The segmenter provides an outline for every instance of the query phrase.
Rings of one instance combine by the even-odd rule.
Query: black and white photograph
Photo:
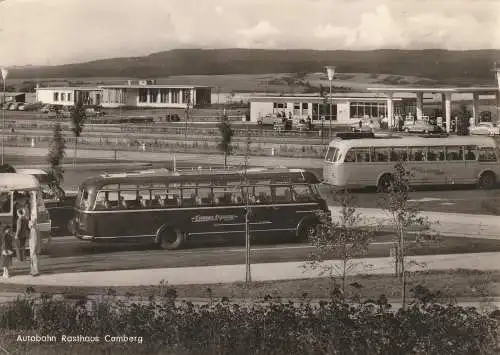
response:
[[[0,0],[0,355],[98,354],[149,355],[500,354],[500,0]]]

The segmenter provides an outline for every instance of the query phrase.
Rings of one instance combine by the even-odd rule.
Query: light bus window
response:
[[[345,163],[349,163],[356,162],[356,154],[354,150],[352,149],[350,149],[347,153],[344,160]]]
[[[370,150],[367,148],[357,148],[356,150],[355,148],[356,158],[357,162],[360,163],[366,162],[370,162]]]
[[[465,160],[470,161],[475,161],[477,156],[477,147],[475,146],[466,146],[465,149]]]
[[[406,161],[408,157],[408,155],[406,147],[393,147],[395,148],[391,148],[390,156],[390,160],[394,162],[401,161]]]
[[[218,187],[214,187],[213,190],[213,201],[214,205],[229,205],[233,203],[232,193],[230,188],[226,186],[222,186]]]
[[[488,162],[497,161],[497,158],[496,153],[494,148],[485,147],[483,148],[479,148],[479,153],[478,160],[484,162]]]
[[[273,186],[272,189],[273,202],[280,203],[285,203],[290,202],[292,201],[292,197],[291,190],[290,186]]]
[[[314,201],[314,196],[310,186],[305,184],[300,184],[298,185],[294,185],[292,188],[292,198],[294,201],[305,202],[310,201]]]
[[[463,159],[463,148],[460,146],[450,146],[445,148],[446,150],[446,160],[451,161],[462,161]]]
[[[151,203],[151,207],[156,208],[162,208],[166,207],[168,199],[168,195],[169,191],[163,183],[163,185],[155,184],[154,183],[151,190],[153,202]],[[175,206],[177,205],[177,201],[175,201]]]
[[[385,148],[373,148],[372,158],[372,162],[385,162],[389,161],[389,149]]]
[[[335,162],[338,155],[338,148],[333,147],[329,147],[325,158],[325,161],[331,162]]]
[[[252,204],[265,204],[270,202],[270,198],[271,194],[270,187],[269,185],[266,186],[262,185],[258,185],[249,188],[249,202]]]
[[[3,214],[10,214],[11,212],[12,203],[11,202],[11,193],[9,192],[0,192],[0,213]]]
[[[425,161],[426,154],[426,148],[424,147],[413,147],[411,148],[410,149],[410,155],[409,159],[412,161]]]
[[[444,151],[443,147],[439,146],[435,146],[437,147],[429,147],[427,154],[427,161],[440,161],[444,160]]]

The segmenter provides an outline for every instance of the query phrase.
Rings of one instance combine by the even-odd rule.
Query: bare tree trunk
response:
[[[224,155],[224,167],[227,168],[227,153],[225,150]]]
[[[406,278],[405,261],[405,257],[404,253],[405,253],[404,245],[405,241],[404,239],[405,233],[404,234],[404,229],[401,225],[399,226],[400,242],[399,250],[400,254],[400,260],[401,284],[402,309],[405,310],[406,308]]]
[[[346,285],[347,271],[346,273],[347,267],[347,260],[343,260],[343,267],[342,284],[342,291],[345,298],[346,292]]]
[[[75,137],[75,149],[74,153],[73,166],[76,166],[77,151],[78,149],[78,137]]]

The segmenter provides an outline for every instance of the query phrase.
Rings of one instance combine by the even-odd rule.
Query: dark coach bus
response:
[[[317,186],[320,182],[314,173],[299,169],[247,169],[246,180],[241,170],[200,170],[181,172],[157,171],[104,175],[87,179],[80,187],[75,206],[75,214],[72,224],[73,234],[81,239],[96,241],[121,241],[148,238],[165,249],[178,249],[190,238],[216,236],[245,236],[245,214],[247,202],[251,210],[250,230],[252,236],[269,238],[286,233],[306,240],[318,222],[316,210],[328,211],[326,203],[320,196]]]

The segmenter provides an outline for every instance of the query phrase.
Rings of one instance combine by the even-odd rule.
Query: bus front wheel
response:
[[[316,236],[317,232],[317,223],[316,223],[312,221],[306,221],[300,226],[298,234],[299,240],[300,241],[305,242],[310,241]]]
[[[183,245],[184,241],[184,234],[180,230],[176,229],[168,228],[168,227],[161,230],[158,235],[158,243],[161,248],[167,250],[172,250],[179,249]]]
[[[392,175],[388,174],[385,174],[380,177],[380,178],[377,185],[377,192],[384,192],[382,193],[388,192],[391,185],[393,181],[393,179]]]
[[[478,181],[478,187],[481,189],[492,189],[496,184],[496,177],[494,173],[490,171],[489,171],[482,173]]]

